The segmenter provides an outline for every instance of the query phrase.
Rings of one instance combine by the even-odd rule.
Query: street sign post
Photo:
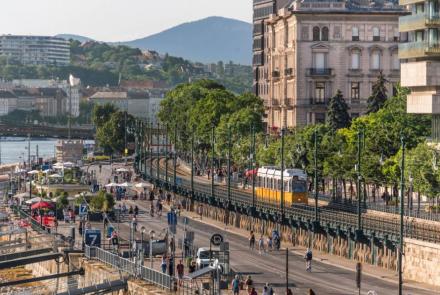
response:
[[[79,208],[79,215],[82,216],[86,216],[88,212],[87,204],[86,203],[82,203]]]
[[[224,239],[222,235],[217,233],[212,235],[210,240],[211,244],[215,246],[219,246],[223,243]]]
[[[358,262],[356,265],[356,283],[358,290],[359,294],[361,294],[361,286],[362,268],[362,264]]]
[[[94,247],[100,247],[101,245],[101,231],[98,229],[86,229],[84,235],[84,241],[85,245],[91,246]]]

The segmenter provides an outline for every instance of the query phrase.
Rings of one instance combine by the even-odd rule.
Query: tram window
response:
[[[306,192],[306,182],[300,181],[296,182],[294,182],[293,185],[293,192],[298,193],[302,193]]]

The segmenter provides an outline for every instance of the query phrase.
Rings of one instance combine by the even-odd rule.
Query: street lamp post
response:
[[[318,176],[317,157],[317,139],[318,133],[317,135],[317,131],[315,128],[314,135],[314,189],[315,209],[315,222],[317,222],[319,221],[318,210]]]
[[[175,190],[177,185],[177,176],[176,172],[177,166],[177,123],[175,124],[174,137],[174,145],[173,162],[173,190]]]
[[[192,132],[191,141],[191,196],[195,195],[194,194],[194,131]]]
[[[211,137],[211,178],[211,197],[214,198],[215,191],[214,190],[214,175],[215,163],[214,165],[215,157],[215,128],[214,124],[212,124]]]
[[[411,174],[409,176],[409,186],[408,201],[408,205],[407,203],[408,209],[408,215],[410,218],[413,208],[413,182],[414,180]]]
[[[361,189],[362,191],[361,184],[361,148],[362,132],[358,131],[358,144],[357,163],[356,167],[357,177],[357,197],[358,201],[357,208],[357,227],[358,231],[362,231],[362,222],[361,217],[362,213],[361,202]]]
[[[155,233],[155,231],[154,230],[150,230],[149,234],[150,238],[149,243],[149,250],[150,264],[150,268],[153,269],[153,241]]]
[[[232,127],[228,126],[228,150],[227,169],[227,190],[228,204],[232,203],[231,202],[231,151],[232,147],[231,140],[231,128]],[[254,194],[253,196],[253,205],[254,203]]]
[[[165,136],[165,181],[167,189],[168,189],[168,125],[166,125]]]
[[[144,234],[146,230],[145,226],[142,226],[141,229],[141,240],[140,257],[140,263],[142,267],[144,264]]]
[[[284,158],[285,138],[285,130],[286,129],[282,128],[281,133],[281,215],[284,216],[285,207],[284,192]]]
[[[157,134],[156,138],[157,140],[156,144],[157,160],[156,173],[158,181],[160,178],[160,166],[159,168],[160,160],[159,150],[160,144],[160,125],[158,121],[157,126]]]
[[[406,146],[405,139],[402,135],[401,140],[401,146],[402,152],[401,167],[400,202],[400,226],[399,249],[398,261],[399,275],[399,284],[398,291],[399,289],[398,295],[402,295],[403,289],[403,262],[404,240],[404,202],[405,180],[405,148]]]
[[[256,127],[252,126],[252,143],[251,141],[252,149],[252,155],[251,159],[252,163],[251,162],[252,182],[252,206],[255,207],[255,168],[256,157],[255,144],[255,128]]]

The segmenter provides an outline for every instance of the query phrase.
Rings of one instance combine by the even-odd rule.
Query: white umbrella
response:
[[[31,199],[30,199],[24,202],[27,204],[31,204],[43,201],[47,201],[48,200],[40,197],[35,197]]]
[[[111,182],[113,183],[106,184],[105,187],[114,187],[118,186],[118,184]]]
[[[24,173],[28,171],[24,169],[16,169],[15,173]]]
[[[124,182],[126,183],[119,184],[116,186],[123,187],[130,187],[133,185],[130,183]]]
[[[137,188],[153,188],[153,185],[148,183],[138,183],[134,186]]]
[[[45,174],[46,174],[53,171],[52,169],[47,169],[43,171]]]
[[[31,175],[37,174],[40,172],[37,170],[32,170],[28,172],[27,173]]]
[[[61,178],[64,176],[57,174],[53,174],[48,176],[50,178]]]
[[[125,168],[119,168],[115,171],[118,172],[128,172],[129,170]]]
[[[63,162],[64,166],[68,167],[69,166],[74,166],[75,164],[71,162],[64,162],[64,164]]]

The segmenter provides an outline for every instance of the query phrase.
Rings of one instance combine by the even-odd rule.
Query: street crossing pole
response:
[[[152,145],[153,137],[153,123],[151,122],[149,126],[149,131],[150,129],[149,136],[149,140],[150,160],[150,178],[152,181],[153,173],[153,149]]]
[[[399,286],[398,290],[399,290],[398,294],[401,295],[403,294],[403,262],[404,240],[404,203],[405,181],[405,149],[406,145],[404,136],[402,136],[401,139],[402,158],[401,161],[401,172],[400,205],[400,227],[399,250],[398,260],[399,276]]]

